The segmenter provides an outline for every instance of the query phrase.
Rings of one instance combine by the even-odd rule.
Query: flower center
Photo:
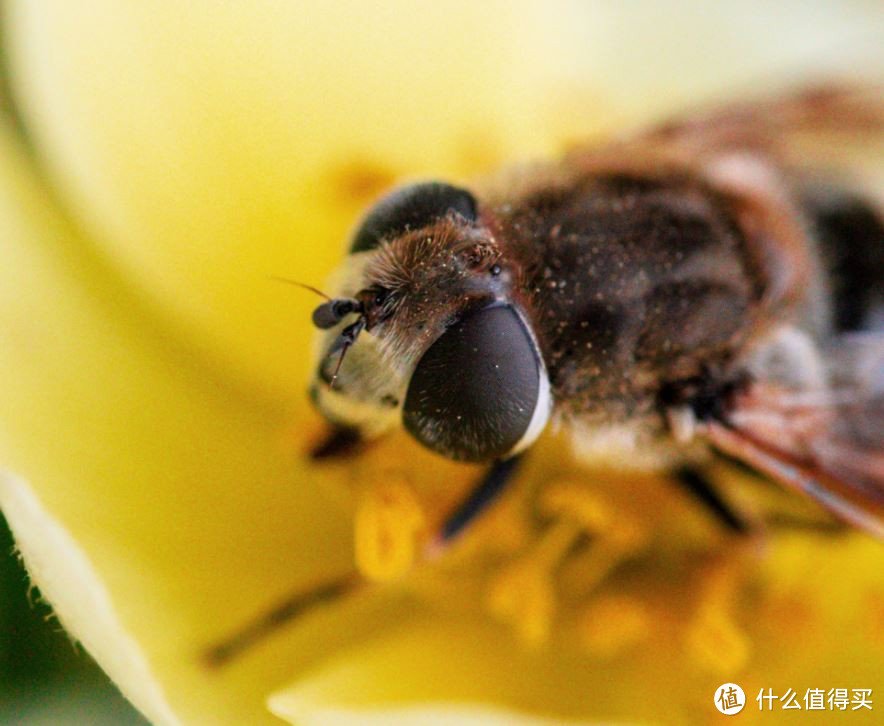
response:
[[[687,553],[667,550],[668,544],[655,529],[654,516],[621,509],[606,494],[576,478],[561,478],[530,490],[517,486],[479,518],[437,563],[421,561],[423,551],[432,538],[438,503],[418,494],[404,475],[366,486],[359,494],[355,520],[355,561],[362,576],[374,582],[422,582],[427,597],[464,607],[479,608],[492,618],[509,626],[526,647],[539,648],[564,638],[595,657],[612,658],[668,634],[694,663],[709,671],[735,672],[749,659],[750,647],[734,616],[743,581],[745,547]],[[645,568],[654,569],[646,582],[635,575]],[[662,577],[671,591],[661,594],[658,581]],[[478,583],[472,590],[463,582]]]

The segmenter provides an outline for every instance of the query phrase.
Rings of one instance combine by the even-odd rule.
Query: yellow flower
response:
[[[455,2],[437,3],[152,2],[17,0],[6,4],[6,51],[24,139],[5,120],[0,131],[0,454],[0,501],[34,581],[72,635],[83,643],[131,701],[154,723],[378,723],[532,723],[560,718],[684,722],[707,719],[716,685],[738,678],[751,699],[759,688],[874,688],[884,663],[881,617],[884,580],[880,546],[859,536],[788,535],[774,538],[763,553],[737,548],[659,480],[593,475],[569,467],[556,441],[545,442],[513,493],[437,565],[408,569],[418,542],[476,473],[436,459],[398,435],[351,464],[309,465],[302,454],[321,426],[304,401],[311,299],[267,281],[272,273],[318,282],[337,261],[348,229],[371,198],[395,179],[416,176],[463,178],[507,159],[548,153],[570,140],[750,82],[764,69],[785,73],[809,59],[818,65],[876,50],[873,5],[856,4],[848,20],[838,4],[793,13],[739,3],[706,17],[654,2],[630,18],[605,3]],[[204,650],[283,598],[352,568],[355,562],[376,583],[315,609],[222,668],[206,667]],[[540,532],[526,508],[531,503],[554,523]]]

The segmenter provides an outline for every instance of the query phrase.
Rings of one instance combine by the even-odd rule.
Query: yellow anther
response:
[[[579,525],[573,521],[563,520],[550,526],[527,554],[503,570],[492,582],[488,597],[488,607],[496,617],[513,625],[527,643],[534,645],[544,642],[548,637],[554,617],[556,604],[553,582],[553,573],[580,536],[582,531]]]
[[[578,521],[589,531],[595,532],[607,529],[612,524],[613,516],[609,507],[600,497],[591,491],[583,484],[579,482],[566,480],[549,485],[542,493],[539,504],[542,511],[550,516],[571,517]]]
[[[552,582],[548,574],[526,562],[519,562],[501,572],[492,583],[488,595],[488,606],[493,615],[513,626],[526,643],[533,645],[539,645],[547,640],[551,628],[556,605]]]
[[[697,613],[686,634],[686,648],[698,664],[709,670],[731,675],[743,668],[749,660],[751,648],[748,638],[732,618],[731,613],[735,608],[740,582],[738,560],[726,559],[706,573]]]
[[[712,607],[703,609],[689,626],[686,635],[685,646],[688,653],[697,664],[708,670],[725,675],[732,675],[741,671],[749,660],[751,649],[750,642],[745,634],[724,610]]]
[[[403,481],[395,480],[372,486],[363,494],[355,515],[355,559],[357,568],[368,579],[376,581],[389,581],[406,573],[412,565],[416,555],[418,538],[425,524],[423,512],[411,488]]]
[[[602,657],[613,657],[644,640],[650,635],[652,627],[650,610],[639,600],[627,595],[609,595],[597,599],[580,617],[579,630],[582,643],[594,655]]]
[[[545,514],[563,518],[569,518],[579,523],[586,532],[599,535],[602,549],[622,553],[630,552],[642,547],[647,540],[648,534],[645,527],[639,522],[625,513],[613,510],[603,498],[586,487],[584,483],[577,481],[565,480],[549,485],[542,494],[540,500],[540,508]]]
[[[535,568],[550,572],[554,570],[573,547],[583,531],[579,523],[565,519],[556,522],[547,529],[535,545],[528,558]]]

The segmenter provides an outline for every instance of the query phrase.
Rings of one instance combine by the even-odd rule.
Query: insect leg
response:
[[[313,588],[298,592],[278,603],[271,609],[257,616],[226,638],[205,649],[202,654],[202,659],[205,665],[212,668],[217,668],[225,665],[239,656],[297,618],[320,605],[337,600],[344,596],[354,593],[366,584],[356,573],[348,573],[319,584]]]
[[[340,426],[332,426],[324,437],[311,448],[309,454],[310,458],[314,460],[321,460],[346,458],[352,455],[359,449],[364,441],[356,428]]]
[[[776,512],[759,519],[752,520],[735,511],[731,505],[727,503],[704,474],[696,469],[684,468],[675,472],[674,479],[709,511],[730,531],[740,535],[751,535],[769,531],[804,531],[822,535],[840,535],[846,531],[844,525],[837,520],[809,518],[784,512]],[[754,470],[747,469],[754,474]]]
[[[674,472],[674,479],[679,484],[701,504],[730,532],[741,535],[749,534],[752,529],[750,523],[727,502],[703,473],[691,467],[684,467]]]
[[[514,478],[522,456],[515,456],[494,463],[462,503],[448,517],[435,537],[430,543],[426,552],[428,558],[437,555],[471,524],[474,520],[492,504]]]
[[[846,524],[834,518],[825,519],[804,517],[783,512],[777,512],[768,516],[765,520],[765,524],[774,530],[802,531],[822,535],[838,536],[847,534],[849,530]]]

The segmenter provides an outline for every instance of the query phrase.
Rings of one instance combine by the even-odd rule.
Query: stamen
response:
[[[582,644],[592,655],[605,658],[613,658],[647,638],[652,633],[652,616],[647,606],[638,599],[628,595],[610,595],[601,597],[592,603],[579,617],[578,630]]]
[[[685,644],[687,650],[697,664],[711,671],[729,675],[739,672],[749,660],[751,649],[749,639],[741,628],[735,622],[732,614],[735,609],[740,581],[738,570],[732,560],[719,564],[706,575],[697,612],[686,633]]]
[[[596,493],[591,491],[582,483],[573,481],[562,481],[549,486],[541,498],[540,507],[545,513],[562,517],[570,517],[579,522],[586,534],[595,535],[593,542],[581,555],[575,566],[574,583],[585,593],[591,592],[616,566],[646,543],[648,535],[644,527],[625,513],[612,511],[611,507]]]
[[[487,604],[491,613],[501,620],[510,623],[527,644],[537,646],[547,641],[550,631],[556,607],[555,596],[551,579],[548,573],[534,567],[529,563],[519,562],[499,574],[492,584],[487,599]]]
[[[550,485],[542,492],[539,504],[541,511],[550,516],[561,517],[572,517],[578,520],[588,532],[598,532],[609,529],[612,523],[612,514],[610,509],[598,495],[592,492],[582,483],[576,481],[564,480]]]
[[[640,524],[623,512],[617,512],[598,494],[579,481],[561,481],[547,488],[539,504],[544,513],[569,518],[579,524],[584,534],[593,535],[591,543],[576,556],[566,579],[566,589],[582,593],[582,597],[593,597],[603,581],[617,566],[647,542],[647,533]],[[643,606],[635,600],[621,596],[595,601],[578,621],[583,625],[578,627],[585,646],[597,654],[611,656],[647,636],[649,618]]]
[[[527,644],[538,645],[547,640],[553,622],[556,606],[553,578],[555,571],[582,534],[582,526],[571,520],[561,520],[549,526],[530,552],[507,567],[492,581],[487,600],[490,611],[498,618],[513,625]]]
[[[527,643],[537,645],[547,640],[553,624],[557,605],[556,576],[565,577],[563,566],[569,559],[566,591],[571,592],[571,584],[588,595],[622,561],[646,542],[647,536],[643,528],[627,517],[613,512],[604,500],[579,481],[566,480],[545,485],[537,504],[539,513],[553,521],[529,550],[506,568],[493,580],[489,590],[488,607],[496,617],[513,625]],[[581,550],[577,560],[573,562],[575,546],[588,534],[594,536],[590,546]],[[630,631],[637,637],[641,629],[637,614]],[[620,638],[625,642],[628,632]]]
[[[372,486],[363,494],[355,515],[355,557],[357,568],[365,578],[374,581],[389,581],[404,575],[412,566],[417,556],[419,539],[426,525],[425,517],[412,489],[404,480],[392,480]]]

